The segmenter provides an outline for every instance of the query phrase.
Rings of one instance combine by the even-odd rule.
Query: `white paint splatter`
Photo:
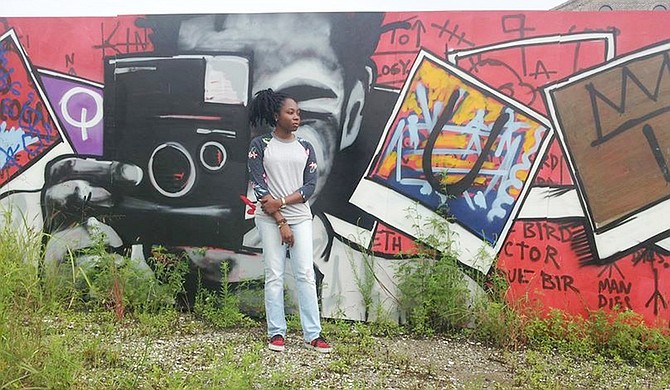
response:
[[[27,146],[39,141],[38,139],[27,134],[20,128],[17,129],[13,127],[6,131],[7,124],[4,120],[0,125],[0,169],[4,169],[8,162],[13,159],[15,155],[21,151],[26,150]]]

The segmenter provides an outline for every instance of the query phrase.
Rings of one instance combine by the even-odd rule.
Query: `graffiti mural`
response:
[[[382,219],[394,219],[394,225],[405,231],[411,231],[414,221],[406,217],[409,209],[415,201],[422,205],[422,212],[447,215],[458,222],[451,227],[456,233],[463,249],[474,254],[488,243],[495,248],[516,210],[537,157],[550,135],[548,121],[504,96],[495,93],[457,69],[422,51],[418,57],[398,101],[396,114],[390,119],[378,153],[373,160],[369,172],[352,199],[353,203]],[[481,264],[462,256],[461,261],[486,273],[491,264]],[[384,189],[379,186],[387,187],[397,193],[383,197]],[[474,246],[467,248],[468,242],[475,242]]]
[[[621,58],[588,72],[581,73],[547,89],[551,112],[562,143],[568,152],[569,161],[576,176],[579,192],[592,229],[595,233],[598,258],[603,260],[642,242],[654,242],[663,237],[666,227],[650,222],[660,215],[666,215],[670,210],[665,202],[670,194],[666,184],[670,178],[665,155],[668,148],[665,133],[657,131],[664,127],[670,96],[670,58],[667,51],[670,46],[665,44]],[[605,166],[611,174],[602,176]],[[645,191],[626,191],[635,187]],[[612,196],[623,193],[627,196]]]
[[[50,102],[55,102],[54,110],[77,154],[82,155],[101,156],[103,144],[103,85],[73,76],[47,70],[38,70],[40,78],[44,86],[45,92]]]
[[[0,38],[0,153],[0,186],[7,186],[9,182],[20,175],[36,162],[43,158],[50,150],[63,141],[62,135],[49,106],[45,102],[44,93],[37,82],[35,73],[18,41],[14,32],[10,30]]]
[[[508,299],[522,299],[543,310],[558,308],[579,315],[595,309],[637,311],[651,324],[670,322],[670,226],[668,222],[669,140],[664,130],[670,99],[670,32],[664,12],[456,12],[127,15],[99,18],[1,18],[0,44],[0,206],[50,235],[45,245],[45,260],[56,262],[91,245],[93,233],[102,230],[110,247],[140,259],[156,244],[186,253],[208,286],[220,284],[222,263],[228,264],[230,281],[262,281],[263,263],[253,219],[254,198],[248,187],[245,165],[249,140],[254,136],[247,123],[247,103],[256,91],[270,87],[295,97],[303,113],[298,135],[310,141],[319,159],[318,184],[311,202],[314,215],[314,264],[323,316],[369,321],[380,313],[399,320],[394,274],[399,262],[411,261],[422,235],[415,219],[436,220],[448,225],[466,274],[503,273],[509,282]],[[368,293],[383,311],[366,305],[361,285],[372,286]]]

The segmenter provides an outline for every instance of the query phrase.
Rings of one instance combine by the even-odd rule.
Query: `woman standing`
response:
[[[262,243],[265,273],[265,305],[269,340],[268,349],[275,351],[283,351],[287,328],[284,309],[284,274],[287,246],[289,250],[291,265],[295,276],[298,293],[300,319],[306,347],[325,353],[331,352],[331,347],[321,336],[321,329],[312,256],[312,215],[308,200],[315,190],[317,177],[316,157],[312,145],[294,134],[300,124],[300,110],[295,100],[282,93],[268,89],[257,92],[250,106],[250,121],[252,126],[267,124],[274,129],[271,134],[262,135],[252,140],[248,158],[248,167],[253,188],[260,205],[256,210],[255,221]]]

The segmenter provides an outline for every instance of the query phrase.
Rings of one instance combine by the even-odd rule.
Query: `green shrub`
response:
[[[146,293],[142,292],[137,299],[139,305],[144,311],[153,313],[174,308],[179,295],[185,294],[184,284],[186,275],[189,271],[189,261],[184,253],[177,254],[171,253],[163,246],[152,247],[150,261],[155,277],[150,282],[137,291],[144,291],[146,288]],[[143,294],[146,294],[146,300],[143,300]]]
[[[400,280],[397,287],[400,292],[400,307],[406,314],[408,324],[412,331],[422,334],[430,334],[463,328],[470,320],[469,301],[469,291],[458,266],[456,257],[446,254],[436,259],[422,258],[407,262],[399,267]]]
[[[534,317],[524,327],[528,347],[543,351],[555,350],[562,354],[575,357],[588,358],[602,357],[613,361],[658,368],[665,364],[670,358],[670,339],[667,328],[651,327],[644,322],[640,314],[628,310],[620,312],[607,312],[600,310],[591,312],[586,318],[576,315],[570,315],[558,310],[553,310],[545,317]]]
[[[241,312],[240,305],[240,301],[238,296],[232,290],[228,281],[229,265],[226,261],[221,264],[221,286],[219,291],[210,291],[201,287],[198,288],[194,310],[195,314],[202,319],[210,323],[216,327],[225,328],[251,326],[256,323]]]
[[[419,233],[418,242],[419,249],[413,258],[402,262],[397,271],[396,276],[398,280],[399,302],[400,309],[406,316],[407,325],[413,332],[426,335],[456,329],[461,329],[471,321],[470,294],[464,275],[458,265],[458,255],[453,248],[454,237],[447,225],[438,220],[432,220],[424,223],[416,212],[414,226]]]
[[[71,254],[67,262],[60,264],[47,265],[45,271],[45,285],[50,296],[56,301],[64,303],[66,308],[94,310],[112,310],[119,320],[128,312],[156,312],[174,308],[178,295],[184,292],[184,279],[188,269],[188,259],[183,255],[169,253],[164,247],[152,248],[152,255],[148,260],[153,265],[153,269],[138,261],[108,251],[103,234],[99,232],[93,236],[93,246],[82,250],[75,256]]]
[[[466,332],[479,340],[504,348],[519,348],[526,347],[546,352],[556,351],[573,357],[592,358],[598,357],[656,368],[670,360],[670,335],[667,327],[655,327],[647,325],[642,316],[629,310],[617,312],[593,311],[586,317],[566,313],[559,310],[550,310],[547,314],[540,301],[534,302],[524,298],[511,303],[506,296],[508,284],[504,274],[496,272],[495,263],[488,278],[476,280],[486,294],[476,297],[474,305],[468,304],[474,300],[464,278],[464,271],[458,266],[458,254],[453,249],[453,241],[458,238],[450,233],[445,221],[437,218],[424,223],[415,211],[409,210],[408,215],[414,218],[414,228],[418,233],[417,244],[421,249],[399,267],[397,274],[400,309],[405,313],[407,325],[410,331],[423,335],[429,335],[473,327]]]

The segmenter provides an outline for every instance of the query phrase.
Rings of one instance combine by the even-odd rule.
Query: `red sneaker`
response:
[[[285,350],[285,343],[284,338],[282,335],[278,334],[271,337],[269,342],[268,344],[268,348],[273,351],[280,352],[281,352]]]
[[[320,336],[310,342],[305,342],[305,347],[309,349],[312,349],[318,352],[323,353],[329,353],[332,351],[332,347]]]

